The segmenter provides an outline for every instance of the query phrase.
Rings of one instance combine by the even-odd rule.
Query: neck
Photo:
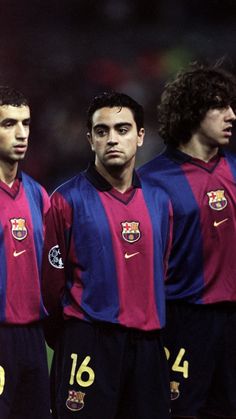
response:
[[[95,164],[96,169],[112,186],[114,188],[120,192],[124,193],[126,190],[130,188],[132,184],[133,172],[133,168],[131,169],[130,167],[126,168],[122,168],[122,171],[119,167],[117,168],[110,168],[108,169],[103,166]]]
[[[207,162],[210,160],[218,153],[219,149],[217,146],[213,147],[207,144],[203,144],[198,141],[197,142],[193,136],[190,141],[188,143],[179,145],[178,149],[183,152],[194,158],[200,159],[201,160],[205,162]]]
[[[0,180],[7,184],[9,186],[11,186],[13,183],[16,177],[18,165],[17,163],[12,165],[13,164],[4,163],[0,162]]]

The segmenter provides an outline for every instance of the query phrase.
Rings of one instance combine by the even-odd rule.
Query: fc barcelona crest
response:
[[[171,400],[175,400],[179,397],[180,393],[179,388],[180,383],[175,381],[171,381],[173,382],[170,382]]]
[[[219,211],[224,209],[227,205],[227,200],[224,194],[224,190],[218,190],[214,191],[211,191],[207,193],[209,200],[209,205],[211,209]]]
[[[141,223],[134,221],[126,221],[121,223],[122,225],[122,236],[124,240],[130,243],[131,243],[135,242],[139,240],[141,236],[141,231],[140,233],[139,224]]]
[[[18,240],[22,240],[26,238],[28,232],[26,226],[26,220],[22,218],[12,218],[11,220],[10,218],[11,225],[11,229],[13,237]]]
[[[66,401],[66,405],[69,410],[73,411],[77,411],[81,410],[84,406],[84,399],[85,393],[81,392],[82,391],[69,390],[68,395],[68,397]]]

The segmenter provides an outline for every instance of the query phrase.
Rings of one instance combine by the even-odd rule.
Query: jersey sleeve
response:
[[[169,224],[168,235],[167,239],[166,248],[164,256],[164,265],[165,281],[167,278],[168,267],[169,259],[170,255],[173,241],[173,207],[171,202],[169,199]]]
[[[45,219],[45,237],[42,274],[42,288],[44,304],[49,315],[45,323],[45,333],[47,342],[49,346],[53,347],[61,327],[63,319],[63,313],[62,300],[64,293],[66,281],[65,268],[64,264],[66,252],[66,238],[69,225],[67,219],[70,213],[69,208],[62,196],[56,192],[51,196],[51,208],[47,211]]]

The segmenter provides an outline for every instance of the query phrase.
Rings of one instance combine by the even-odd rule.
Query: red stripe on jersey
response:
[[[5,255],[6,274],[5,285],[5,322],[13,324],[26,324],[40,319],[40,305],[41,299],[40,282],[36,252],[34,240],[34,228],[29,205],[22,182],[21,181],[18,195],[14,198],[2,189],[0,189],[1,209],[1,225],[3,229],[3,243]]]
[[[139,325],[144,330],[160,329],[160,323],[158,318],[154,292],[153,239],[151,220],[143,197],[141,189],[136,189],[135,193],[132,199],[126,204],[115,198],[108,192],[99,193],[102,202],[110,225],[113,247],[113,251],[115,256],[120,305],[119,322],[129,327],[136,327]],[[130,306],[130,310],[126,309]],[[111,278],[111,281],[115,279]]]
[[[208,303],[224,301],[236,301],[235,277],[236,269],[236,259],[235,255],[236,241],[236,209],[235,205],[236,187],[234,179],[226,159],[222,157],[213,172],[202,169],[190,163],[185,163],[182,167],[188,180],[199,207],[203,248],[204,268],[204,278],[205,286],[203,294],[203,302]]]

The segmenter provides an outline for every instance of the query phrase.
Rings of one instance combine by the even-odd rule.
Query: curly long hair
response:
[[[190,139],[193,133],[199,126],[209,109],[218,108],[224,108],[230,106],[235,110],[236,108],[236,80],[233,75],[221,67],[219,62],[212,66],[207,66],[196,63],[191,64],[188,69],[180,71],[172,82],[167,83],[161,97],[161,101],[158,107],[158,130],[165,143],[170,145],[176,147],[181,143],[187,143]]]

